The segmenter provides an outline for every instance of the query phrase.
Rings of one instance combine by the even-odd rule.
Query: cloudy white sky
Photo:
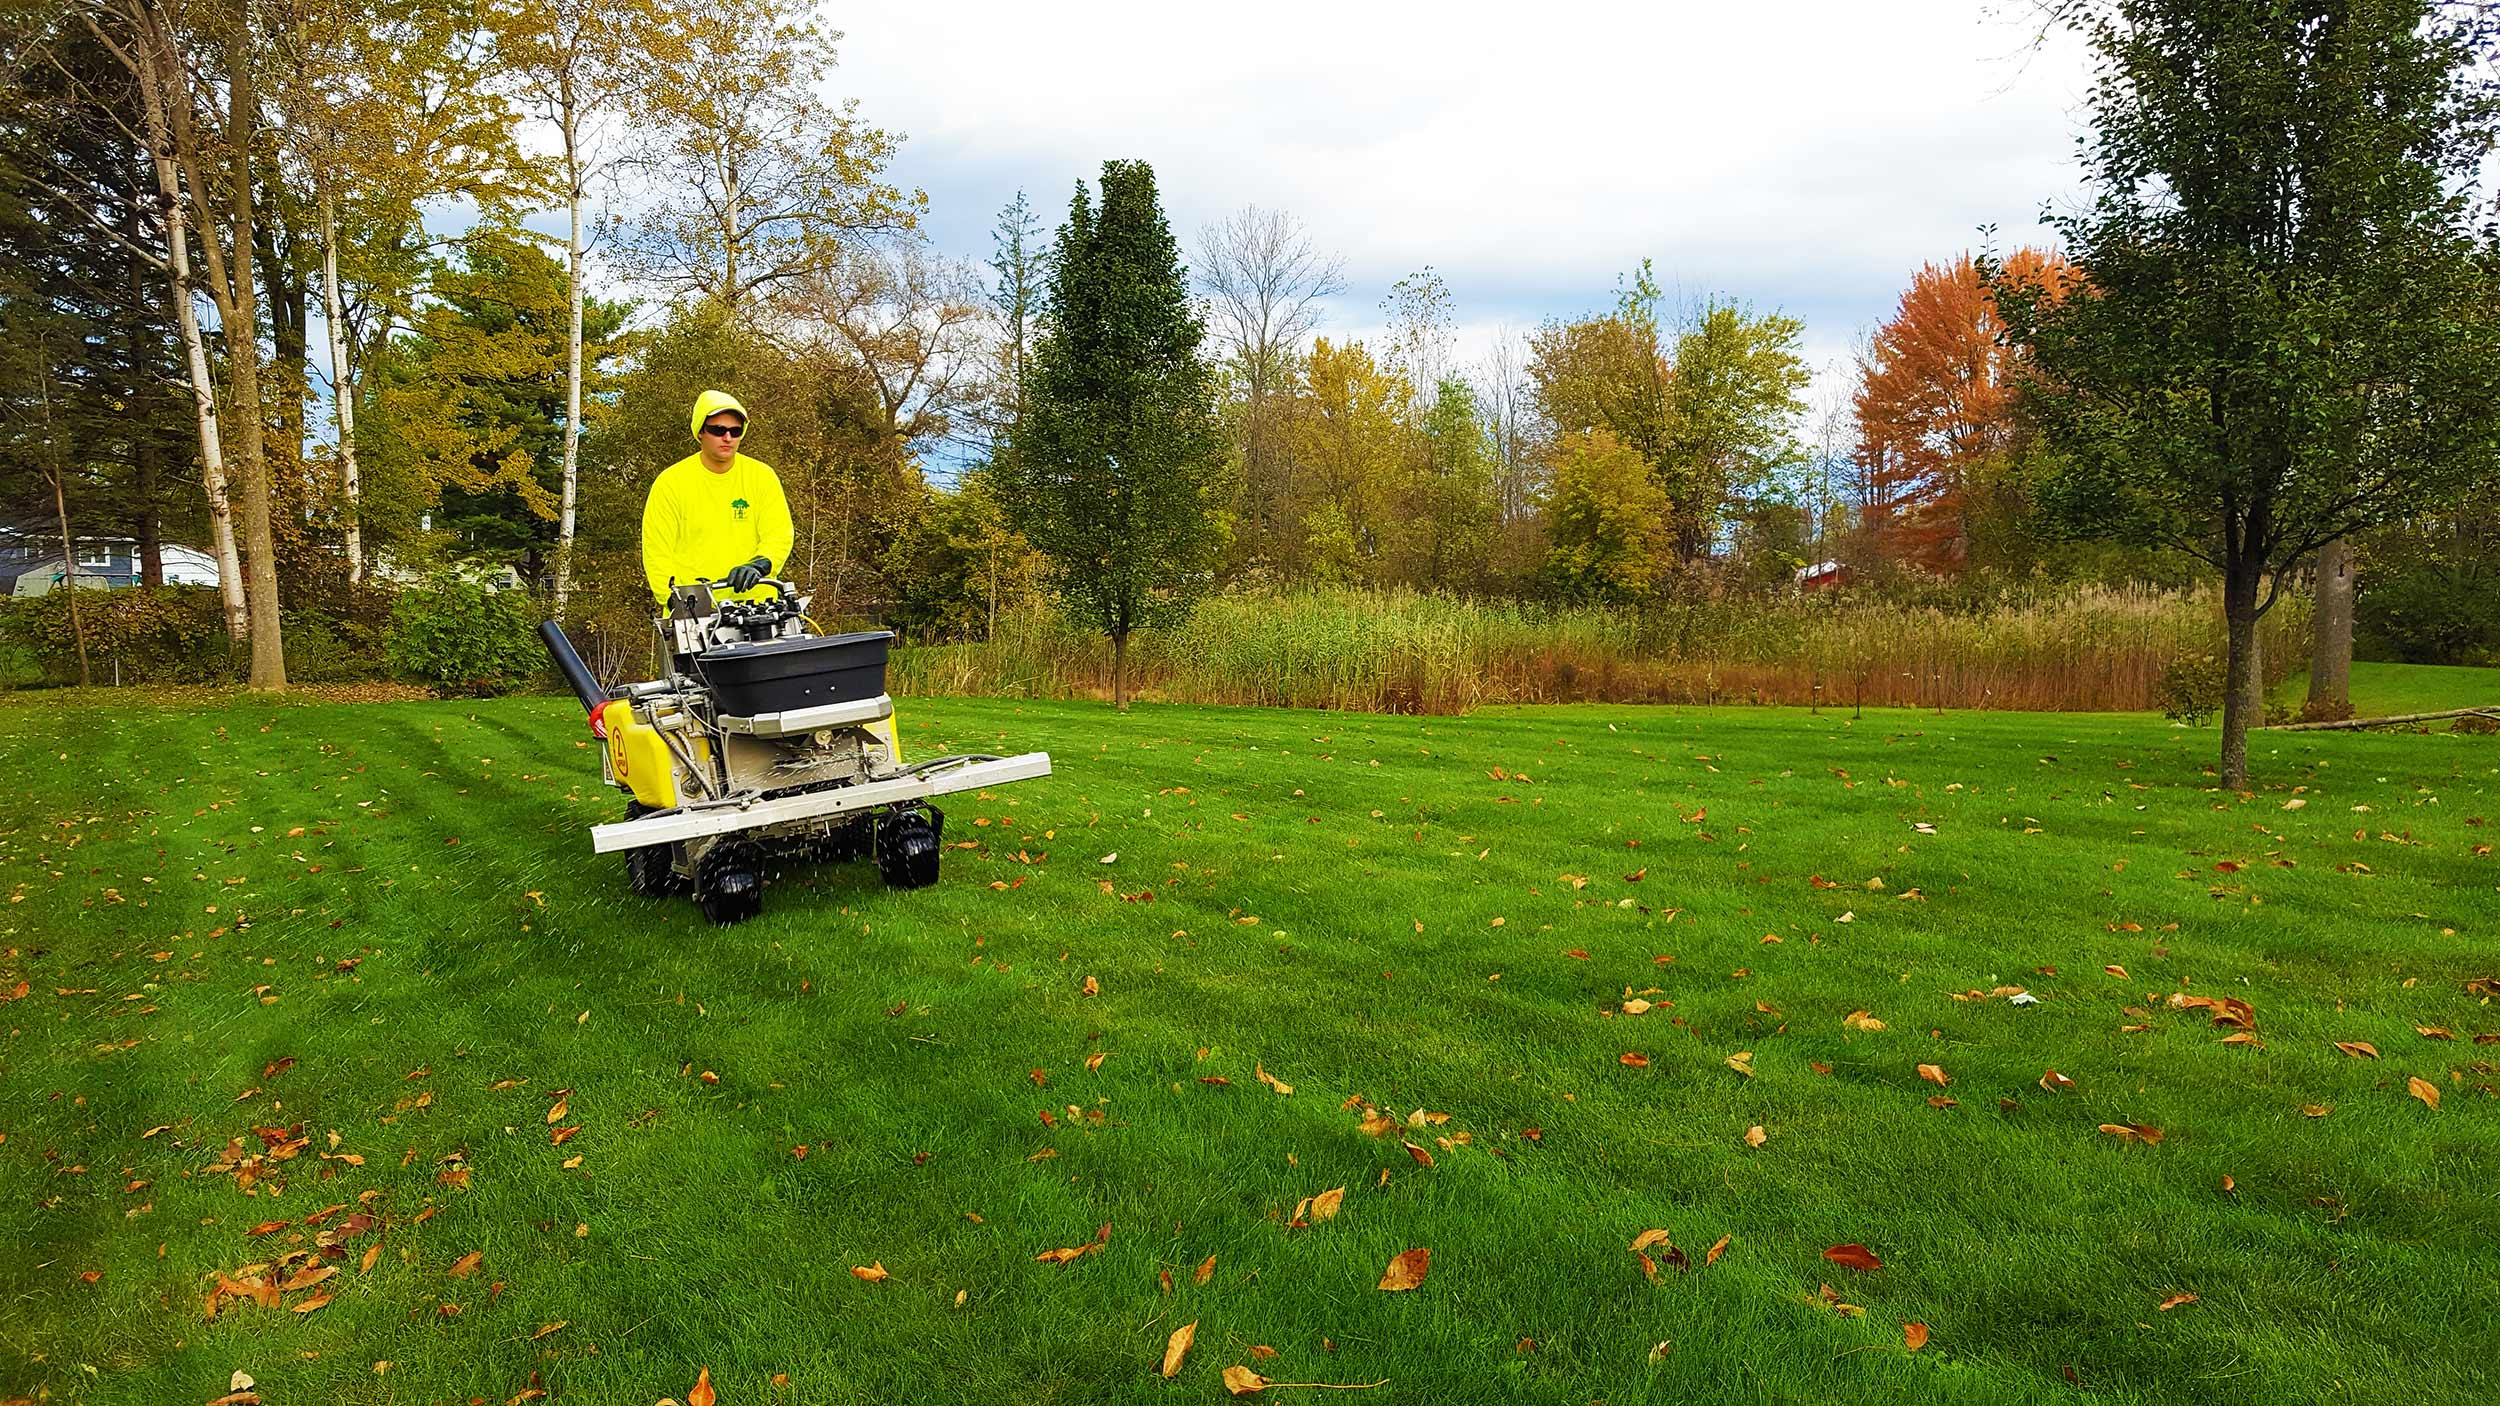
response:
[[[1589,3],[1203,5],[961,1],[826,8],[845,36],[827,95],[859,98],[863,117],[908,136],[893,175],[931,197],[930,236],[948,253],[984,258],[997,212],[1022,187],[1055,226],[1074,183],[1114,156],[1151,161],[1176,231],[1190,245],[1203,225],[1247,203],[1288,210],[1345,263],[1347,292],[1330,307],[1323,331],[1356,336],[1376,328],[1389,284],[1429,263],[1452,288],[1469,356],[1504,326],[1522,327],[1606,304],[1618,276],[1648,256],[1672,293],[1728,295],[1805,320],[1808,356],[1820,369],[1841,365],[1854,336],[1886,315],[1916,266],[1975,246],[1989,224],[2003,247],[2039,239],[2042,202],[2071,199],[2086,61],[2070,41],[2032,46],[2025,0],[1797,0],[1785,4]]]

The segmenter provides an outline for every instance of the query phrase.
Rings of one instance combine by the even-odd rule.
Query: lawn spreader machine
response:
[[[887,884],[902,889],[924,887],[938,878],[944,818],[932,797],[1049,775],[1048,754],[946,756],[905,763],[885,680],[889,631],[820,635],[806,616],[807,602],[785,581],[771,581],[773,599],[738,600],[710,581],[674,586],[657,631],[663,677],[611,689],[599,683],[553,620],[540,625],[540,637],[603,741],[602,776],[627,796],[624,820],[591,827],[594,852],[623,854],[630,888],[646,898],[687,893],[715,923],[736,923],[758,914],[768,875],[787,865],[872,857]]]

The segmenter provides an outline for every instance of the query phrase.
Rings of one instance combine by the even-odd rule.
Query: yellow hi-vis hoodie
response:
[[[699,451],[663,470],[649,490],[643,515],[642,542],[646,579],[657,601],[665,604],[671,581],[721,580],[735,567],[761,556],[777,570],[786,566],[795,534],[786,499],[772,467],[739,453],[726,471],[713,472]],[[698,432],[705,418],[729,409],[745,416],[744,408],[723,392],[707,391],[697,400],[692,423]],[[738,598],[759,599],[772,595],[769,587],[759,587]]]

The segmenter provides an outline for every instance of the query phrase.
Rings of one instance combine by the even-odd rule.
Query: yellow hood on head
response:
[[[743,422],[752,420],[745,408],[737,399],[726,392],[717,390],[706,390],[700,394],[695,402],[690,424],[690,434],[700,441],[702,426],[711,416],[726,411],[736,412]]]

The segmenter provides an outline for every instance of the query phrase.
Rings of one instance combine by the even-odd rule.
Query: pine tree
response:
[[[1043,333],[1028,369],[1025,407],[1014,454],[1000,464],[1001,489],[1017,526],[1054,565],[1063,599],[1114,642],[1114,701],[1126,707],[1125,647],[1134,629],[1179,620],[1211,582],[1222,535],[1215,518],[1225,460],[1214,411],[1212,373],[1200,354],[1204,326],[1191,310],[1187,282],[1148,164],[1111,160],[1103,165],[1099,206],[1081,183],[1057,239],[1044,302]]]

